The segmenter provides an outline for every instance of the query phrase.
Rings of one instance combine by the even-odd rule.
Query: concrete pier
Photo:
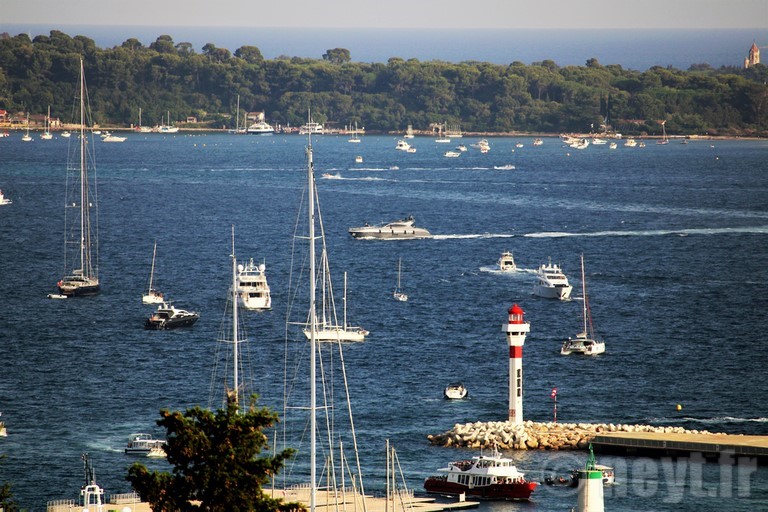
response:
[[[655,457],[685,455],[692,453],[700,453],[709,458],[719,458],[720,454],[732,454],[736,456],[753,457],[763,464],[768,463],[768,436],[699,433],[631,432],[596,433],[591,442],[596,452],[632,455],[642,455]]]

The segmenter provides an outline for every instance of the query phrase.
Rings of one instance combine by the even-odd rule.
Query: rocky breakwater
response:
[[[507,422],[479,422],[454,425],[452,429],[441,434],[429,435],[427,437],[431,444],[449,447],[476,448],[489,448],[495,446],[500,449],[531,450],[535,449],[550,450],[583,450],[588,448],[589,444],[596,435],[611,432],[647,432],[672,433],[709,434],[707,431],[687,430],[681,427],[598,423],[563,423],[527,421],[518,425]]]

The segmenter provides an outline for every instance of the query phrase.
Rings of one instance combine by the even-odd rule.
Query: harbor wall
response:
[[[529,450],[585,450],[597,435],[609,433],[622,433],[647,432],[661,434],[701,434],[725,436],[727,434],[713,434],[706,431],[688,430],[681,427],[667,426],[637,425],[602,423],[572,423],[534,422],[529,420],[517,425],[506,421],[492,422],[479,422],[460,424],[455,424],[453,428],[443,433],[426,435],[429,442],[434,445],[464,448],[490,448],[494,446],[500,449]]]

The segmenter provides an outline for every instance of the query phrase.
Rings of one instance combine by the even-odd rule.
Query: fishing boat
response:
[[[483,455],[475,456],[470,460],[463,460],[451,462],[448,466],[437,470],[440,474],[436,476],[431,476],[425,480],[424,487],[428,493],[432,493],[452,495],[463,495],[486,500],[528,500],[539,483],[526,480],[524,473],[518,470],[512,459],[501,456],[498,450],[494,448],[491,455]]]
[[[168,302],[164,302],[157,307],[159,308],[145,321],[144,329],[149,330],[166,330],[192,326],[199,318],[199,313],[176,308]]]
[[[402,259],[399,257],[398,264],[397,283],[395,289],[393,293],[394,298],[398,301],[404,302],[408,300],[408,296],[403,290],[401,286]]]
[[[260,264],[255,264],[252,257],[246,265],[242,264],[238,265],[238,280],[237,284],[241,301],[244,307],[249,310],[266,310],[271,309],[271,295],[270,288],[268,284],[265,271],[266,267],[264,261]]]
[[[155,264],[157,243],[155,239],[153,253],[150,276],[149,279],[148,292],[142,296],[142,304],[159,304],[164,302],[163,294],[157,290],[153,287],[153,283]]]
[[[358,239],[413,239],[430,238],[432,235],[427,229],[414,226],[415,220],[412,215],[403,219],[391,222],[386,224],[373,226],[366,224],[361,227],[353,227],[348,230],[352,237]]]
[[[560,351],[561,355],[581,354],[586,355],[597,355],[605,352],[605,342],[602,340],[598,340],[595,336],[591,313],[586,286],[584,264],[584,258],[582,253],[581,258],[582,290],[582,308],[583,330],[572,338],[569,337],[563,344]]]
[[[395,149],[401,151],[407,151],[411,149],[411,145],[403,139],[399,139],[396,144]]]
[[[65,275],[57,284],[59,293],[66,296],[84,296],[97,294],[100,290],[100,282],[98,276],[98,252],[93,250],[93,246],[98,247],[98,224],[96,212],[95,175],[95,156],[93,152],[93,137],[88,141],[87,125],[90,118],[90,107],[87,101],[87,92],[83,62],[81,58],[80,65],[78,94],[80,109],[79,137],[76,142],[77,146],[74,150],[67,151],[70,158],[67,165],[68,184],[75,184],[67,187],[67,197],[65,205]],[[89,182],[89,174],[93,174],[93,182]]]
[[[0,206],[12,204],[12,200],[8,198],[5,197],[1,189],[0,191]]]
[[[444,398],[452,400],[459,400],[464,398],[468,395],[468,391],[463,383],[458,382],[456,383],[452,383],[444,388]]]
[[[347,342],[363,342],[370,332],[361,327],[348,325],[347,318],[347,273],[344,274],[343,315],[341,324],[337,320],[330,275],[330,270],[326,251],[324,249],[321,259],[322,268],[321,277],[322,296],[321,303],[320,318],[317,322],[317,327],[315,332],[316,340],[320,342],[332,342],[336,341]],[[303,331],[308,340],[312,334],[309,322]]]
[[[566,300],[570,298],[572,287],[569,283],[567,278],[559,265],[551,263],[551,257],[548,264],[543,264],[538,268],[536,273],[537,281],[533,289],[533,294],[545,298],[552,298],[562,300]]]
[[[515,272],[517,269],[514,259],[513,253],[510,251],[504,251],[499,258],[498,263],[499,271],[504,272]]]
[[[136,433],[130,435],[126,446],[124,450],[125,454],[140,454],[145,455],[149,453],[152,448],[161,447],[165,442],[165,440],[155,439],[151,434],[145,433]]]

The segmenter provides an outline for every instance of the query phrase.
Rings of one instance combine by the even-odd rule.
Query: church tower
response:
[[[747,57],[744,62],[744,68],[746,69],[760,63],[760,53],[759,49],[754,41],[750,49]]]

